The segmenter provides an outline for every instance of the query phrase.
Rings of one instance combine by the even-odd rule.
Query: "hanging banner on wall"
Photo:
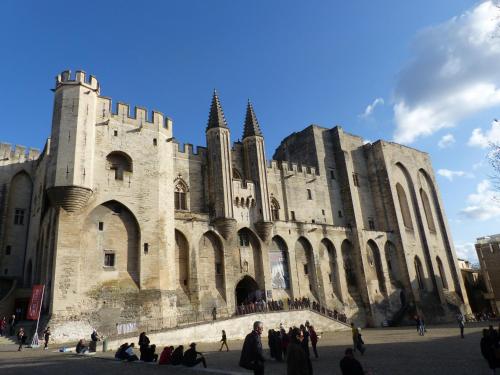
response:
[[[281,251],[270,251],[269,253],[271,269],[272,285],[273,289],[289,289],[290,285],[288,270],[288,262],[287,257],[285,252]]]
[[[27,320],[38,320],[41,308],[44,290],[44,285],[33,285],[31,298],[28,306],[27,315]]]

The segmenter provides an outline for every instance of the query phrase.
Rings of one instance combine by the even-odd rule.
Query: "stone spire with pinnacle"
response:
[[[214,90],[208,121],[207,129],[222,127],[220,128],[228,128],[227,125],[217,92]]]
[[[243,139],[244,139],[251,136],[258,136],[263,137],[260,127],[250,100],[248,100],[246,115],[244,126]]]

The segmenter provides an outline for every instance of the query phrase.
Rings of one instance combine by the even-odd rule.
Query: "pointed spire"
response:
[[[216,128],[218,127],[227,128],[227,124],[224,115],[220,102],[219,98],[215,89],[214,90],[208,121],[207,129]]]
[[[243,138],[244,139],[251,136],[263,136],[251,102],[248,100],[246,115],[244,127]]]

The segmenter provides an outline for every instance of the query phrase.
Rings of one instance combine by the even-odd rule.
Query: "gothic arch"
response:
[[[436,228],[435,226],[431,208],[428,197],[426,192],[421,188],[420,191],[420,195],[427,223],[428,228],[430,232],[434,233],[436,232]]]
[[[233,174],[233,179],[242,181],[242,176],[238,169],[234,167],[232,168]]]
[[[280,220],[280,207],[279,202],[275,199],[277,198],[272,197],[271,200],[271,212],[272,220],[275,221]]]
[[[271,245],[269,251],[271,271],[272,285],[273,289],[279,289],[290,290],[290,269],[288,255],[288,248],[285,241],[282,237],[276,235],[272,238]]]
[[[184,302],[188,302],[190,297],[191,278],[190,277],[190,264],[189,243],[185,235],[180,231],[176,229],[175,232],[175,252],[176,276],[177,274],[176,283],[176,287],[178,298],[178,305],[182,305]]]
[[[340,301],[341,297],[341,293],[340,278],[339,268],[336,249],[332,242],[328,238],[323,238],[320,243],[320,256],[328,258],[328,279],[329,283],[327,284],[325,294],[334,294]]]
[[[404,280],[408,272],[407,269],[406,263],[404,259],[404,254],[398,251],[394,243],[387,241],[384,247],[385,255],[389,276],[391,283],[397,287],[403,288],[405,284]]]
[[[219,237],[212,231],[207,231],[202,236],[199,243],[199,269],[197,270],[199,281],[209,293],[213,290],[218,291],[217,295],[212,295],[216,300],[225,301],[226,297],[225,288],[225,268],[224,249],[223,244]]]
[[[415,255],[414,262],[416,279],[417,285],[419,290],[425,290],[425,283],[423,270],[422,263],[419,257]]]
[[[312,246],[308,240],[304,237],[300,237],[295,244],[295,258],[298,289],[299,296],[304,297],[311,296],[317,300],[318,300],[318,289],[315,264]]]
[[[244,227],[237,232],[240,263],[240,271],[253,277],[259,285],[260,289],[264,289],[264,272],[262,254],[260,242],[256,234],[251,229]]]
[[[396,183],[396,188],[398,199],[400,209],[403,219],[403,223],[406,229],[408,229],[413,230],[413,226],[411,216],[410,210],[408,202],[406,193],[405,193],[404,189],[400,183]]]
[[[436,261],[438,266],[439,274],[442,283],[443,289],[448,289],[448,284],[443,264],[439,256],[436,256]]]
[[[188,210],[188,196],[189,188],[187,184],[181,177],[177,177],[174,181],[174,206],[176,210]]]
[[[113,200],[98,205],[88,214],[81,231],[81,251],[84,258],[86,267],[85,272],[89,275],[96,275],[92,278],[95,283],[113,281],[118,282],[122,285],[127,284],[131,286],[139,287],[140,273],[140,226],[135,216],[130,209],[120,202]]]
[[[367,242],[367,255],[369,266],[370,273],[375,276],[378,282],[378,289],[382,294],[387,295],[387,291],[385,283],[385,278],[382,265],[381,257],[379,249],[377,245],[372,239]]]

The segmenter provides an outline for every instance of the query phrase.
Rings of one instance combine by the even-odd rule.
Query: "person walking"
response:
[[[464,336],[465,320],[465,317],[460,312],[458,313],[457,313],[456,317],[458,324],[458,325],[460,329],[460,335],[463,340]]]
[[[16,315],[14,314],[9,318],[9,322],[10,336],[14,336],[15,334],[15,333]]]
[[[318,354],[317,349],[318,336],[313,326],[311,324],[309,327],[309,332],[311,343],[312,348],[315,355],[315,358],[319,358]]]
[[[43,333],[44,337],[44,350],[46,350],[48,349],[48,345],[51,334],[50,329],[50,327],[47,327],[44,331]]]
[[[221,342],[221,346],[219,350],[220,351],[222,351],[222,349],[225,345],[227,353],[229,350],[227,342],[227,338],[225,330],[222,330],[222,337],[220,341]]]
[[[301,342],[301,346],[306,356],[306,362],[307,364],[309,369],[309,373],[312,375],[313,372],[312,363],[310,359],[310,355],[309,344],[310,335],[305,325],[300,325],[300,329],[303,335],[303,338]],[[306,324],[308,323],[307,321]]]
[[[0,321],[0,336],[4,336],[5,333],[6,335],[6,326],[7,324],[6,319],[4,316]]]
[[[354,323],[351,323],[351,329],[353,345],[353,351],[355,352],[358,345],[358,335],[359,333],[357,328],[355,327]]]
[[[287,375],[311,375],[308,362],[310,362],[306,355],[302,347],[301,343],[304,337],[303,333],[300,329],[295,327],[292,330],[290,337],[290,341],[288,346],[287,365]]]
[[[259,321],[254,321],[253,328],[252,332],[247,335],[244,342],[239,362],[239,366],[254,371],[254,375],[263,375],[265,368],[264,366],[265,360],[262,347],[261,337],[263,330],[263,323]]]
[[[26,335],[24,329],[23,330],[22,326],[18,332],[17,337],[19,345],[18,350],[19,351],[21,351],[23,346],[25,343],[26,339]]]
[[[347,348],[345,351],[345,356],[341,359],[340,364],[340,368],[343,375],[364,375],[364,371],[359,361],[357,361],[354,357],[353,349]]]

